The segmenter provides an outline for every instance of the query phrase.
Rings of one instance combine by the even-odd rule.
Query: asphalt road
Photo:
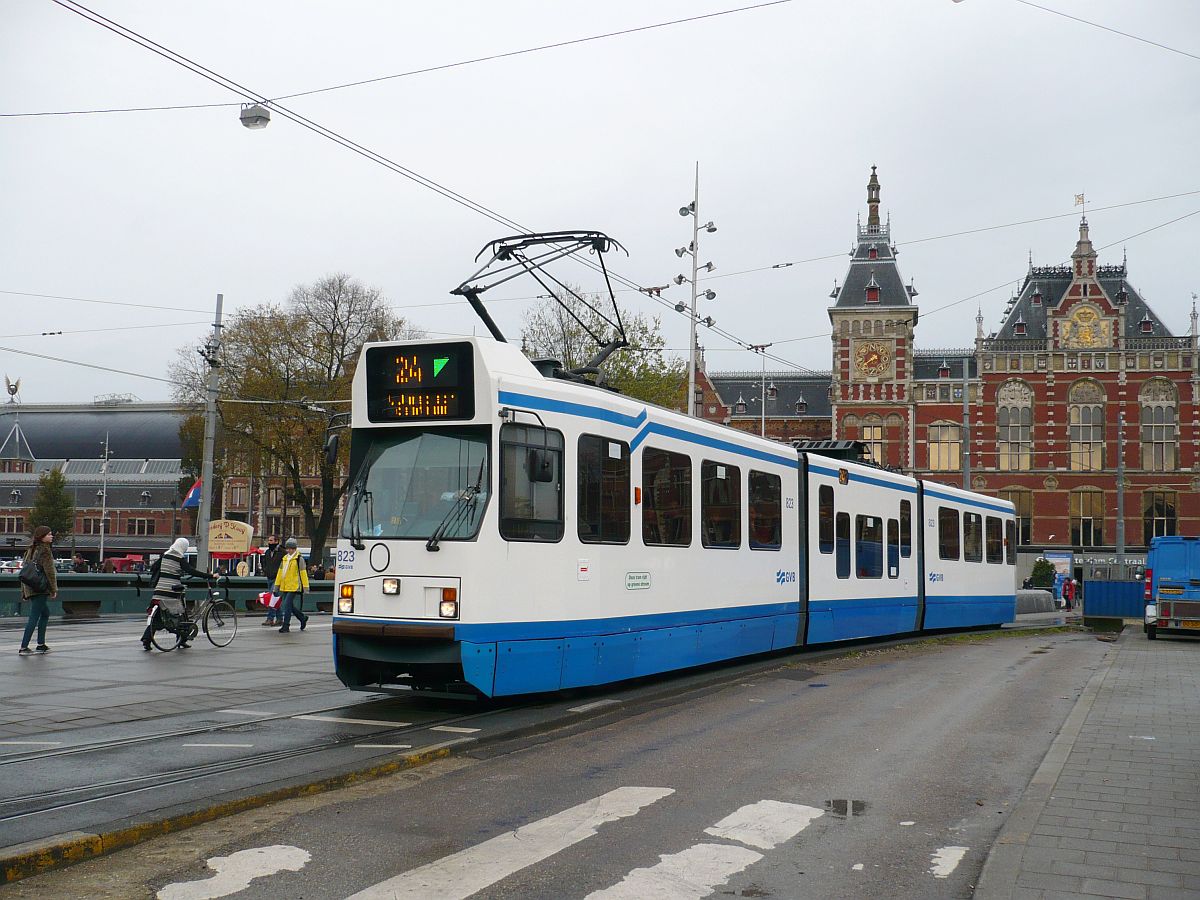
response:
[[[565,898],[836,897],[968,897],[995,836],[1106,648],[1089,635],[1056,633],[859,651],[844,659],[774,661],[755,676],[648,705],[614,709],[608,717],[537,737],[481,747],[471,754],[344,791],[246,813],[0,890],[4,897],[302,898],[391,897]]]

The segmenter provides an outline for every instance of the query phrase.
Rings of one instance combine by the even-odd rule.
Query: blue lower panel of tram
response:
[[[1011,594],[1006,596],[968,595],[926,597],[924,627],[928,630],[999,624],[1014,621],[1016,612],[1015,596]]]
[[[465,680],[487,695],[498,696],[549,691],[607,683],[796,646],[801,624],[797,603],[731,610],[691,612],[681,617],[691,618],[701,615],[740,613],[743,617],[674,625],[666,623],[675,616],[650,616],[583,623],[558,623],[576,634],[567,637],[483,642],[465,640],[460,645]],[[752,615],[760,610],[776,614]],[[538,631],[544,632],[546,623],[539,623]]]
[[[865,598],[827,600],[810,600],[809,609],[808,644],[825,643],[915,632],[917,625],[918,597],[905,597]]]

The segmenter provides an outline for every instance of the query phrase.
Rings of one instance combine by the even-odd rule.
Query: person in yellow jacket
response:
[[[290,623],[293,613],[298,618],[301,632],[306,628],[308,617],[302,610],[303,593],[310,588],[304,557],[299,553],[297,541],[289,537],[285,543],[285,554],[279,565],[274,582],[274,589],[282,598],[283,622],[279,632],[284,633],[290,632]]]

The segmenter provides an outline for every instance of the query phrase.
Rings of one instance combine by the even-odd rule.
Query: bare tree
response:
[[[344,456],[330,465],[322,452],[329,411],[348,411],[353,373],[362,347],[366,342],[422,336],[390,311],[380,291],[339,272],[293,290],[283,305],[265,304],[237,314],[223,330],[220,372],[220,411],[223,443],[229,458],[224,468],[231,474],[262,472],[282,474],[288,481],[288,500],[302,509],[314,559],[321,559],[335,516],[347,486]],[[182,348],[170,375],[178,383],[177,400],[196,402],[203,401],[207,368],[192,346]],[[304,482],[319,478],[319,496],[311,495]]]

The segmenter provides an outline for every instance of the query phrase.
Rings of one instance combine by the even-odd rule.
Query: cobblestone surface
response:
[[[1105,897],[1156,900],[1200,897],[1200,641],[1188,638],[1147,640],[1140,629],[1128,628],[1110,650],[1106,662],[1089,683],[992,850],[975,893],[976,899]]]

